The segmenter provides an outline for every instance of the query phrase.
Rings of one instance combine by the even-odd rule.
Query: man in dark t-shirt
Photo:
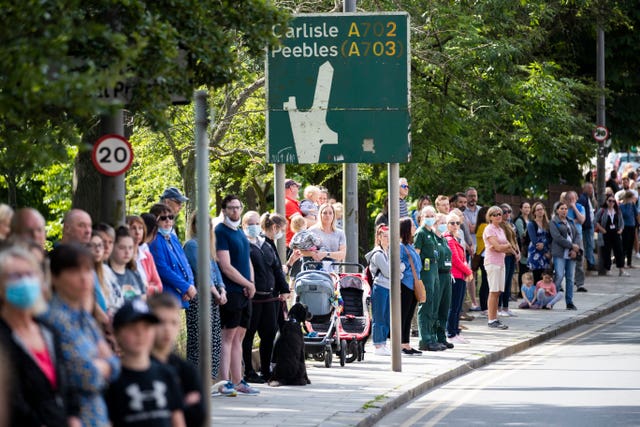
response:
[[[222,349],[220,365],[220,375],[224,383],[217,388],[221,394],[230,396],[237,393],[248,394],[259,394],[258,390],[248,385],[242,376],[242,341],[248,327],[251,315],[251,307],[250,300],[255,293],[254,276],[250,258],[249,242],[241,227],[241,218],[243,206],[237,196],[229,195],[223,199],[222,205],[224,220],[215,227],[216,246],[216,252],[220,269],[227,291],[227,303],[220,307],[220,317],[222,332]],[[231,356],[226,358],[225,355],[236,355],[240,357]]]

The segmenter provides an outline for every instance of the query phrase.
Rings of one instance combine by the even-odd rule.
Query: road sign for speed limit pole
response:
[[[604,126],[596,126],[593,131],[592,133],[593,137],[597,142],[601,143],[605,141],[609,138],[609,130]]]
[[[97,170],[102,174],[109,176],[116,176],[125,173],[131,166],[133,159],[133,153],[131,145],[127,139],[117,134],[109,134],[102,137],[94,144],[92,152],[92,161]]]

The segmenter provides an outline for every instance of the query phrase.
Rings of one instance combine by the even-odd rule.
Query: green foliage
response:
[[[33,177],[35,182],[41,183],[41,190],[44,194],[42,202],[44,208],[39,209],[42,214],[47,218],[47,233],[48,239],[52,242],[60,239],[62,235],[62,220],[65,213],[71,208],[72,188],[70,184],[73,180],[73,160],[77,154],[78,150],[74,145],[65,150],[65,158],[61,161],[44,168]],[[31,206],[38,208],[38,205],[24,205]]]

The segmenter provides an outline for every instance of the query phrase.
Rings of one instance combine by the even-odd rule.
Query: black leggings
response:
[[[605,234],[603,235],[604,245],[602,249],[601,271],[606,271],[610,270],[612,265],[611,256],[611,252],[613,251],[617,268],[624,268],[624,261],[621,237],[615,230],[610,230]]]
[[[260,356],[260,369],[263,377],[270,378],[270,369],[271,355],[276,334],[278,330],[277,317],[277,307],[280,308],[280,302],[260,302],[260,300],[252,300],[252,311],[250,323],[242,343],[245,376],[253,372],[252,359],[253,338],[256,332],[260,335],[260,346],[259,350]]]
[[[481,275],[481,282],[479,292],[479,298],[480,306],[482,311],[486,311],[488,309],[488,305],[489,287],[487,278],[487,274],[484,265],[484,257],[482,257],[480,265]]]
[[[622,244],[624,256],[626,258],[626,262],[627,266],[631,266],[632,262],[633,250],[635,238],[635,226],[626,226],[623,228],[622,239]]]
[[[401,344],[408,344],[410,341],[410,335],[412,319],[414,314],[417,303],[413,289],[410,289],[404,285],[401,285]]]

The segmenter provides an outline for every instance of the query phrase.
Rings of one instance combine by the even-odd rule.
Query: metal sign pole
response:
[[[285,164],[277,163],[274,166],[274,199],[275,211],[286,218],[285,205],[284,185],[285,179]],[[282,263],[286,263],[286,242],[284,238],[281,238],[276,241],[277,250]]]
[[[346,262],[353,263],[359,262],[358,256],[359,252],[358,225],[358,167],[357,163],[348,163],[343,165],[343,183],[344,227],[346,242]],[[356,12],[356,0],[345,0],[343,3],[343,12]]]
[[[99,222],[104,222],[115,227],[125,224],[125,173],[114,176],[101,176],[102,207]],[[122,109],[117,109],[113,113],[101,117],[102,134],[114,134],[124,136],[124,114]]]
[[[390,300],[391,334],[392,370],[396,372],[401,372],[401,317],[400,248],[399,219],[400,215],[399,208],[399,190],[398,186],[399,176],[399,163],[390,163],[388,166],[388,195],[389,241],[389,250],[391,285]]]
[[[212,350],[211,333],[211,294],[209,290],[210,278],[210,264],[211,260],[209,228],[209,152],[207,131],[209,122],[207,110],[208,95],[207,91],[202,90],[195,93],[195,129],[197,192],[197,216],[196,220],[197,226],[198,253],[197,263],[198,267],[197,280],[199,287],[198,297],[199,357],[199,369],[203,384],[202,398],[205,414],[203,426],[209,426],[211,422],[211,404],[209,396],[209,392],[211,385],[211,354]]]

